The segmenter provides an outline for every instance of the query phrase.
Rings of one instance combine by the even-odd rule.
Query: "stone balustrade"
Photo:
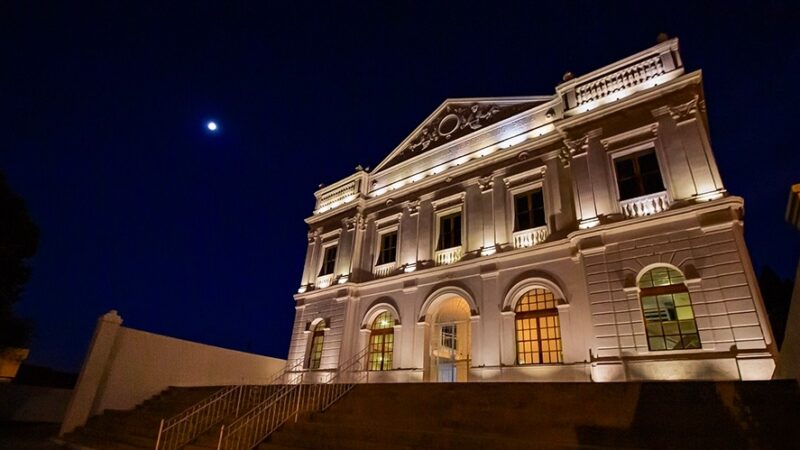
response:
[[[332,284],[334,276],[333,274],[329,274],[325,275],[317,276],[316,287],[321,289],[329,286]]]
[[[358,188],[356,179],[320,195],[317,202],[317,206],[315,210],[315,215],[335,208],[356,198],[358,193]]]
[[[600,78],[575,86],[576,104],[579,106],[605,98],[619,91],[631,88],[644,83],[654,78],[664,74],[665,70],[660,56],[657,55],[631,65]]]
[[[626,218],[642,217],[662,212],[670,208],[670,201],[666,191],[656,193],[647,195],[626,200],[620,201],[620,208]]]
[[[396,270],[397,266],[397,262],[390,262],[392,263],[387,263],[374,266],[373,271],[373,275],[377,278],[382,278],[390,275]]]
[[[541,226],[535,228],[513,232],[513,242],[514,248],[523,248],[533,246],[545,241],[549,234],[548,226]]]
[[[458,262],[461,258],[463,254],[463,247],[459,246],[441,250],[437,250],[434,254],[434,261],[436,265],[445,265],[454,263]]]

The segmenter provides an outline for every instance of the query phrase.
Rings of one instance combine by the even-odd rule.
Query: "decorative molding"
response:
[[[588,133],[582,137],[573,140],[565,139],[563,140],[564,146],[561,150],[559,157],[565,166],[569,166],[570,163],[573,156],[577,153],[588,147],[589,135]]]
[[[679,105],[668,107],[667,108],[672,118],[678,122],[682,122],[691,118],[696,114],[698,110],[702,110],[704,107],[704,102],[700,102],[698,95],[695,95],[693,99],[688,102]]]
[[[486,192],[492,189],[493,187],[494,181],[493,177],[491,175],[483,177],[479,177],[478,182],[478,184],[482,192]]]

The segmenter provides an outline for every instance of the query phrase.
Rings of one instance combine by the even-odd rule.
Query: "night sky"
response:
[[[130,327],[226,347],[285,358],[294,311],[292,295],[299,285],[306,245],[305,218],[312,212],[316,187],[350,175],[357,164],[374,167],[446,97],[551,95],[565,70],[580,75],[653,45],[659,31],[679,37],[686,70],[703,69],[713,149],[727,190],[746,200],[746,238],[757,270],[768,264],[784,277],[792,277],[800,254],[800,237],[782,221],[790,183],[800,182],[800,153],[797,142],[800,60],[799,9],[789,3],[755,2],[749,5],[648,2],[621,3],[613,2],[551,2],[558,10],[530,0],[518,4],[450,2],[413,8],[405,2],[367,2],[359,6],[273,2],[188,2],[179,6],[156,2],[130,2],[128,6],[110,6],[113,2],[16,2],[0,5],[0,167],[14,190],[25,198],[31,214],[42,230],[32,278],[17,311],[35,321],[37,329],[29,362],[69,370],[78,370],[98,316],[116,308]],[[208,119],[221,125],[216,135],[205,130]]]

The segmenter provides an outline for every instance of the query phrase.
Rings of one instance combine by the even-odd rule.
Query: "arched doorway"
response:
[[[462,297],[455,295],[448,295],[435,300],[426,316],[430,331],[428,342],[428,355],[429,361],[427,379],[434,382],[459,382],[468,381],[468,376],[471,357],[471,311],[469,303]]]

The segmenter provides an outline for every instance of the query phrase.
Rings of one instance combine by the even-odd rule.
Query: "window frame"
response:
[[[666,192],[669,199],[672,200],[671,181],[669,174],[665,169],[665,160],[661,146],[656,139],[647,139],[647,140],[628,146],[609,151],[608,164],[609,172],[612,176],[610,183],[612,186],[614,198],[618,208],[620,203],[640,197],[634,197],[623,200],[620,194],[616,164],[617,160],[629,158],[641,153],[652,151],[655,155],[659,168],[662,183],[664,190],[659,192]],[[653,194],[644,194],[644,196]]]
[[[505,178],[504,181],[507,185],[506,204],[506,222],[505,226],[508,234],[509,242],[513,242],[513,238],[514,234],[524,231],[531,230],[537,227],[521,230],[516,230],[516,208],[515,199],[518,195],[537,190],[542,191],[545,225],[549,235],[552,231],[550,228],[550,204],[544,184],[544,179],[546,170],[546,166],[540,166]]]
[[[548,225],[547,222],[547,212],[544,191],[540,183],[539,185],[512,194],[512,213],[513,217],[512,228],[512,232],[514,233],[533,229]],[[519,225],[517,205],[517,199],[525,196],[528,200],[529,209],[528,213],[530,216],[531,226],[522,229]],[[535,224],[534,221],[533,194],[539,192],[541,197],[542,224]]]
[[[338,241],[334,241],[323,245],[322,248],[320,263],[320,267],[318,273],[318,277],[321,277],[330,275],[334,275],[336,271],[339,256],[338,247]],[[331,249],[335,249],[335,254],[332,262],[332,267],[330,271],[326,271],[328,260],[328,254]]]
[[[321,320],[309,330],[310,334],[310,340],[307,363],[308,370],[316,370],[320,369],[321,365],[322,354],[324,349],[326,325],[325,320]],[[318,348],[317,350],[317,344],[319,343]]]
[[[462,201],[455,205],[453,205],[439,209],[440,203],[434,203],[434,232],[431,237],[433,253],[444,250],[461,247],[462,249],[465,245],[466,233],[466,211],[463,202],[463,195],[459,195],[457,198],[461,199]],[[440,219],[457,214],[461,216],[460,245],[452,247],[439,248],[439,238],[441,231],[441,220]],[[444,199],[442,202],[452,200],[450,199]]]
[[[370,332],[368,339],[369,350],[368,353],[368,371],[384,371],[393,370],[394,358],[395,335],[394,331],[397,324],[397,320],[389,310],[380,312],[371,323],[369,328]],[[373,328],[375,324],[384,314],[390,315],[392,322],[391,326],[383,328]],[[383,336],[380,345],[380,352],[374,351],[373,336]],[[373,355],[377,354],[381,355],[379,368],[374,368]],[[386,337],[391,335],[391,349],[386,351],[387,343]],[[388,365],[386,362],[386,354],[391,355]]]
[[[689,291],[685,274],[677,268],[669,266],[656,266],[641,272],[637,279],[638,300],[644,328],[644,335],[647,342],[648,352],[699,351],[703,349],[703,344],[697,324],[697,319],[693,302]],[[675,311],[676,316],[674,320],[665,320],[661,318],[657,320],[648,320],[645,310],[644,298],[655,298],[657,310],[661,312],[658,296],[672,296],[672,307]],[[674,271],[680,274],[683,279],[678,282],[672,282],[667,285],[640,288],[641,281],[644,276],[653,271],[662,268]],[[691,319],[678,319],[678,308],[686,308],[690,308],[692,315]],[[667,348],[667,337],[675,337],[676,335],[681,343],[681,348]],[[688,305],[676,305],[674,294],[686,294]],[[674,322],[678,334],[672,333],[668,334],[664,328],[664,322]],[[695,336],[697,343],[696,347],[684,347],[685,337]],[[691,320],[694,332],[683,333],[681,323]],[[661,334],[651,336],[648,325],[654,323],[658,323]],[[664,348],[653,348],[651,339],[660,339],[664,342]]]
[[[378,249],[376,262],[375,260],[374,266],[379,266],[387,264],[397,263],[400,246],[400,235],[398,225],[393,227],[387,228],[378,232],[377,247]],[[391,234],[395,234],[394,253],[394,258],[391,260],[383,260],[384,250],[384,238]]]
[[[564,364],[563,338],[561,327],[561,323],[558,306],[559,300],[555,292],[548,288],[539,286],[526,289],[518,299],[514,307],[514,330],[515,364],[519,366],[534,366]],[[538,289],[552,295],[553,307],[526,311],[518,311],[519,307],[525,296],[529,295]],[[536,354],[539,362],[521,362],[520,345],[528,342],[537,343],[538,350],[534,352],[521,352],[525,354]],[[542,328],[549,329],[554,328],[558,334],[555,338],[547,337],[543,338],[541,332]],[[559,347],[557,351],[543,349],[543,342],[556,342]],[[519,323],[526,320],[534,320],[537,328],[521,328]],[[520,339],[519,332],[536,332],[536,339]],[[555,318],[555,324],[552,328],[546,324],[542,327],[542,319]],[[555,352],[557,356],[557,360],[553,362],[551,356]],[[550,361],[544,362],[544,354],[547,353]]]

